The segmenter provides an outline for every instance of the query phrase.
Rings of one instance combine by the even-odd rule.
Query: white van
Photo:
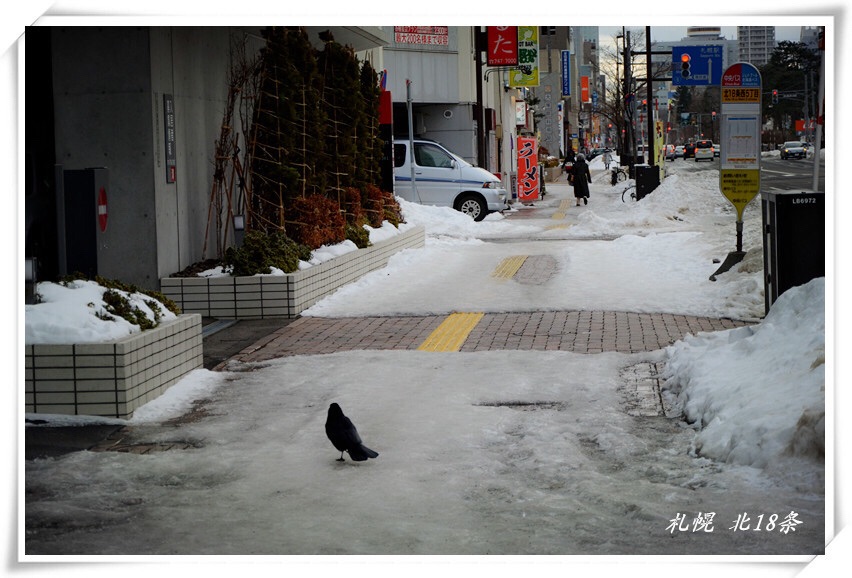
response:
[[[508,194],[497,177],[484,169],[473,166],[435,141],[414,139],[414,187],[412,179],[408,139],[396,139],[394,143],[394,182],[395,194],[408,201],[428,205],[451,207],[480,221],[489,213],[507,209]]]

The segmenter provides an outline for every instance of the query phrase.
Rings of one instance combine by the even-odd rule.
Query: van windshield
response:
[[[434,145],[427,143],[414,143],[415,161],[418,165],[426,167],[451,168],[455,159],[442,149]]]

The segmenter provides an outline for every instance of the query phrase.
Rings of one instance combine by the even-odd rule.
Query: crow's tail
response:
[[[376,458],[379,454],[363,445],[359,445],[350,449],[349,452],[350,458],[354,461],[364,461],[370,458]]]

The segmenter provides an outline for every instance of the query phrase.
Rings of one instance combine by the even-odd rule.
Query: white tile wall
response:
[[[271,276],[202,278],[161,278],[161,291],[186,313],[198,313],[204,316],[232,319],[253,319],[277,317],[295,318],[303,311],[342,286],[356,280],[365,274],[385,266],[392,256],[403,249],[425,246],[425,229],[419,226],[363,249],[342,255],[318,265],[285,275]]]
[[[201,332],[201,316],[197,314],[182,314],[175,320],[123,339],[104,343],[57,345],[25,345],[25,398],[26,412],[117,417],[126,419],[132,417],[133,411],[148,401],[160,395],[187,373],[204,365]]]

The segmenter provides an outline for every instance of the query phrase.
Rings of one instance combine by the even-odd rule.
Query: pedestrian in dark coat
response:
[[[581,205],[580,200],[582,199],[584,204],[588,204],[588,199],[590,195],[588,186],[592,181],[588,165],[585,160],[585,156],[582,153],[577,155],[575,162],[572,168],[572,172],[574,191],[577,206]]]

